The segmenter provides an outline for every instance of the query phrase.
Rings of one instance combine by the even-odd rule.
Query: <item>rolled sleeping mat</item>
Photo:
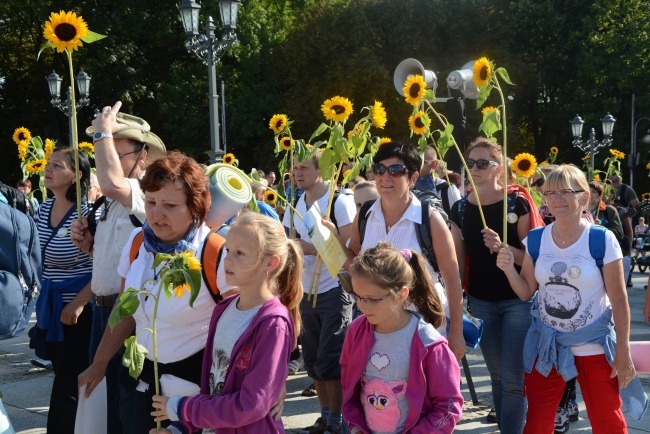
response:
[[[210,182],[211,206],[205,223],[212,229],[217,229],[232,217],[236,215],[239,210],[250,202],[252,198],[252,192],[250,183],[250,179],[243,171],[229,164],[217,163],[207,167],[206,174]]]

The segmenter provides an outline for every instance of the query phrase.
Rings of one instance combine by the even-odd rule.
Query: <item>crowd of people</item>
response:
[[[228,221],[226,230],[205,225],[212,200],[208,178],[199,163],[179,152],[169,151],[144,119],[121,113],[119,102],[97,114],[87,131],[95,145],[96,182],[92,183],[88,159],[80,157],[80,179],[75,178],[74,151],[62,147],[51,154],[45,172],[45,185],[54,196],[38,206],[35,216],[43,258],[42,292],[37,302],[37,330],[33,334],[53,366],[54,376],[47,428],[50,433],[73,434],[80,387],[88,398],[106,378],[108,433],[283,433],[282,415],[286,377],[303,363],[319,403],[320,416],[301,434],[378,433],[451,433],[462,417],[459,363],[465,354],[463,319],[465,306],[484,323],[480,346],[489,372],[496,424],[503,434],[565,432],[574,413],[575,379],[581,388],[593,433],[627,433],[621,404],[631,399],[647,403],[630,355],[630,315],[626,287],[632,239],[648,232],[642,217],[632,232],[630,215],[613,206],[633,207],[639,203],[633,190],[616,177],[609,186],[589,180],[573,165],[547,166],[530,180],[544,199],[539,209],[526,188],[502,184],[506,163],[500,146],[484,138],[475,139],[464,152],[475,189],[465,189],[458,175],[447,171],[432,147],[422,154],[411,144],[391,141],[380,146],[364,178],[355,179],[351,194],[333,192],[319,170],[320,153],[304,161],[295,160],[293,177],[276,184],[275,172],[264,173],[252,188],[260,213],[243,210]],[[120,294],[130,287],[153,291],[162,276],[156,254],[187,254],[203,268],[201,288],[190,306],[190,292],[176,291],[174,297],[156,299],[140,293],[137,306],[111,328],[108,320]],[[345,251],[351,288],[323,267],[304,218],[314,206]],[[140,375],[134,379],[121,361],[124,340],[131,337],[147,350]],[[266,189],[286,189],[296,208],[269,207],[263,200]],[[102,192],[77,210],[75,196],[78,181],[83,194]],[[607,189],[615,190],[613,205],[603,203]],[[440,198],[439,204],[421,193],[425,189]],[[643,315],[650,325],[650,296]],[[156,394],[153,378],[159,374],[161,388]],[[602,243],[602,255],[593,252],[595,243]],[[157,343],[148,331],[155,327]]]

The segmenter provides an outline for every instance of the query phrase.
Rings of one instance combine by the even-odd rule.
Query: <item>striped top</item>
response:
[[[85,253],[80,251],[72,242],[70,238],[70,226],[72,221],[78,218],[75,203],[57,226],[53,227],[50,223],[50,217],[54,199],[48,199],[37,210],[34,217],[37,226],[42,253],[43,269],[43,278],[58,282],[92,273],[92,259]],[[82,213],[85,217],[88,212],[87,206],[82,205]],[[76,294],[69,297],[64,294],[64,302],[70,301]]]

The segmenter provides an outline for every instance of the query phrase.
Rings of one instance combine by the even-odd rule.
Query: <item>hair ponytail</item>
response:
[[[411,250],[412,257],[408,262],[413,271],[413,284],[411,288],[409,298],[426,321],[430,323],[436,328],[443,326],[445,319],[445,315],[443,306],[437,290],[425,264],[426,259],[420,254]]]
[[[279,298],[282,303],[288,310],[294,324],[295,338],[295,345],[297,345],[297,338],[301,331],[301,318],[299,310],[299,306],[303,296],[302,280],[303,262],[299,247],[295,241],[287,239],[288,249],[286,261],[284,267],[275,279],[277,292]]]

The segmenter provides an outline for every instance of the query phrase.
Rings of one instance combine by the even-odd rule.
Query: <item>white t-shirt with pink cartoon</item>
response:
[[[571,332],[581,328],[597,320],[611,305],[606,292],[601,272],[590,254],[589,243],[589,223],[584,229],[579,239],[572,245],[562,248],[556,244],[552,237],[553,223],[543,231],[538,258],[535,268],[535,277],[539,285],[538,296],[541,320],[544,324],[562,332]],[[606,249],[603,261],[605,265],[622,258],[621,249],[613,233],[609,229],[606,233]],[[579,356],[587,356],[605,353],[599,344],[582,344],[571,347],[573,354]]]
[[[374,333],[375,342],[371,350],[361,383],[361,391],[360,395],[364,410],[366,421],[372,434],[385,434],[402,433],[409,408],[405,395],[409,370],[410,351],[412,340],[418,326],[418,318],[413,314],[407,325],[398,331],[390,333]]]

